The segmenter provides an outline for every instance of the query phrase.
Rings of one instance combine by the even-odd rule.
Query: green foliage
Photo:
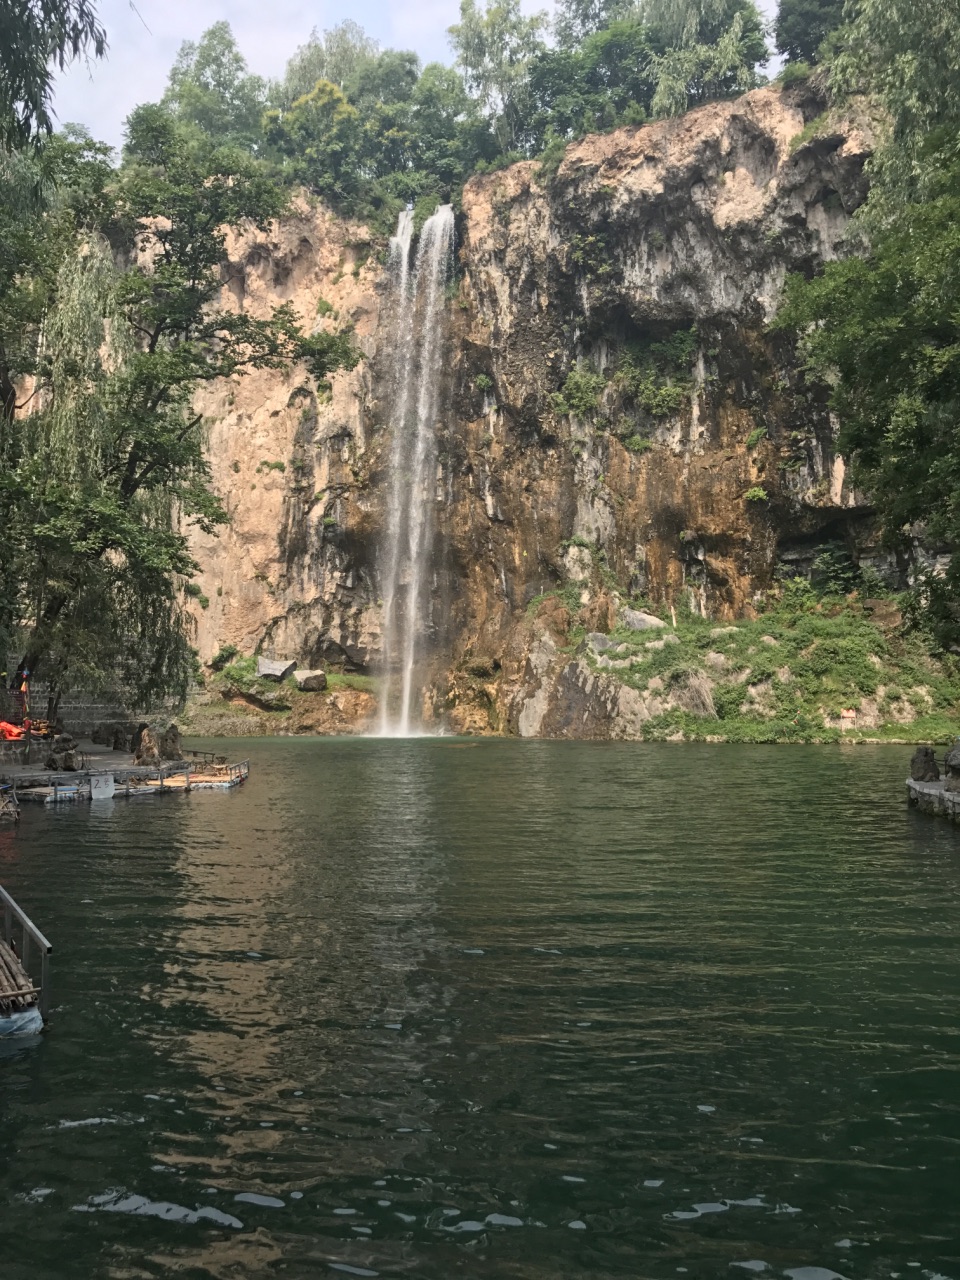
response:
[[[319,317],[325,317],[334,313],[335,309],[332,304],[328,302],[325,298],[321,297],[317,301],[316,312]]]
[[[859,0],[842,34],[841,49],[831,68],[831,85],[836,93],[867,91],[882,109],[879,145],[871,162],[872,185],[866,213],[871,225],[897,218],[904,203],[934,197],[951,184],[957,158],[957,136],[960,129],[960,29],[953,6],[940,0]]]
[[[909,544],[911,526],[924,523],[931,538],[953,551],[947,574],[927,577],[919,589],[946,644],[959,634],[956,602],[960,597],[960,505],[960,444],[956,431],[960,400],[960,166],[952,178],[954,190],[924,204],[906,206],[895,220],[876,232],[868,256],[830,264],[823,275],[809,282],[791,278],[777,324],[800,329],[807,368],[827,381],[841,425],[840,447],[852,461],[857,479],[878,505],[889,542]]]
[[[475,93],[492,126],[502,151],[507,152],[519,149],[524,141],[525,122],[530,115],[531,101],[527,69],[530,59],[544,48],[541,38],[545,16],[541,13],[528,17],[523,14],[519,0],[488,0],[484,12],[477,9],[476,0],[460,0],[460,22],[449,29],[450,38],[467,87]]]
[[[545,42],[546,14],[525,14],[519,0],[461,0],[460,21],[450,29],[457,67],[423,66],[412,51],[380,49],[354,21],[346,21],[320,35],[316,32],[294,53],[281,80],[269,85],[250,74],[227,23],[219,22],[179,52],[163,102],[191,140],[242,149],[288,186],[304,185],[346,215],[362,220],[378,235],[388,235],[405,203],[414,202],[419,223],[439,203],[450,202],[468,176],[542,153],[541,179],[553,177],[568,143],[588,131],[642,123],[657,111],[732,93],[755,84],[754,66],[766,56],[757,11],[752,0],[649,0],[641,9],[627,0],[570,0],[557,16],[555,47]],[[593,254],[589,267],[603,273],[610,266]]]
[[[7,546],[1,559],[4,632],[23,635],[23,664],[56,682],[101,670],[114,673],[134,704],[163,694],[182,695],[190,677],[191,659],[176,583],[196,570],[187,545],[191,525],[212,533],[226,517],[209,484],[202,418],[192,406],[199,385],[257,368],[283,369],[302,359],[317,378],[357,358],[346,334],[303,335],[289,307],[262,319],[218,308],[226,230],[252,224],[263,227],[283,208],[284,195],[236,151],[210,150],[180,128],[165,108],[140,107],[129,122],[128,164],[109,189],[100,186],[97,154],[83,161],[80,201],[88,225],[72,241],[58,224],[54,241],[22,266],[14,289],[0,289],[0,332],[7,334],[24,314],[25,271],[35,273],[37,340],[28,347],[2,348],[0,363],[12,385],[28,371],[38,390],[25,417],[15,419],[6,398],[0,420],[0,452],[5,467],[0,502]],[[98,222],[126,252],[119,265],[98,229]]]
[[[230,644],[225,644],[218,651],[210,661],[209,665],[214,671],[219,672],[236,657],[239,651],[236,645]]]
[[[52,131],[51,107],[54,69],[64,69],[68,62],[84,56],[102,57],[106,50],[106,36],[94,5],[87,0],[21,0],[0,6],[0,148],[9,149],[25,145],[38,135]]]
[[[746,449],[751,452],[757,447],[762,440],[766,439],[768,434],[765,426],[760,426],[753,429],[748,435],[746,441]]]
[[[643,692],[654,678],[662,683],[658,696],[684,700],[684,690],[692,679],[707,682],[716,715],[709,716],[674,707],[644,725],[644,737],[657,741],[681,733],[688,740],[711,738],[740,742],[832,742],[841,737],[839,728],[824,721],[838,719],[841,710],[876,708],[883,721],[879,729],[861,727],[843,736],[904,738],[911,741],[948,740],[955,734],[960,705],[960,665],[953,659],[938,658],[923,634],[881,630],[857,601],[819,593],[804,579],[784,583],[781,597],[756,619],[724,628],[678,607],[678,623],[668,643],[660,644],[664,637],[618,629],[611,634],[618,646],[617,659],[629,665],[602,673]],[[591,649],[584,649],[588,661],[595,662]]]
[[[791,154],[795,152],[815,138],[823,135],[829,128],[830,112],[826,111],[809,121],[799,133],[792,137],[789,144]]]
[[[656,85],[651,104],[651,113],[656,116],[676,115],[703,101],[736,95],[754,87],[759,83],[755,67],[767,57],[761,14],[751,0],[731,0],[717,4],[707,0],[650,0],[647,11],[660,49],[651,60],[650,69]]]
[[[270,110],[265,118],[267,144],[279,158],[283,176],[306,185],[336,202],[354,194],[357,188],[362,130],[360,115],[337,86],[326,80],[318,80],[312,90],[295,101],[287,111]]]
[[[846,594],[860,587],[862,583],[860,571],[848,549],[838,544],[832,544],[821,550],[813,560],[811,570],[811,585],[825,594]]]
[[[227,687],[243,692],[249,692],[257,685],[257,655],[249,655],[233,661],[222,667],[220,674],[222,682]]]
[[[804,64],[815,64],[818,60],[818,50],[827,36],[841,26],[843,19],[843,0],[780,0],[774,28],[777,51],[787,59],[788,63],[798,67]]]
[[[331,691],[340,688],[352,689],[357,691],[375,693],[377,689],[377,681],[375,677],[356,673],[347,673],[327,671],[327,690]]]
[[[250,149],[256,146],[261,136],[261,119],[266,103],[266,83],[259,77],[250,74],[227,21],[219,21],[205,32],[198,43],[187,41],[182,44],[170,73],[168,86],[162,102],[185,128],[188,135],[205,138],[216,145],[235,145]]]
[[[493,381],[488,375],[481,373],[476,376],[474,380],[474,385],[476,389],[482,392],[486,392],[492,389],[493,385]]]
[[[606,385],[606,379],[602,375],[577,366],[568,375],[560,392],[553,395],[552,400],[554,411],[560,414],[571,413],[584,420],[590,419],[599,407],[602,393]]]
[[[784,66],[777,81],[784,89],[808,80],[812,72],[810,64],[804,61],[789,61]]]
[[[695,327],[675,331],[667,339],[630,347],[620,356],[615,381],[623,396],[639,410],[655,418],[667,418],[679,412],[689,400],[691,389],[691,365],[699,342]]]
[[[625,448],[631,452],[638,454],[643,453],[653,448],[653,441],[646,437],[641,436],[636,433],[627,437],[623,442]]]
[[[744,498],[747,502],[754,503],[764,503],[769,501],[769,496],[766,490],[761,486],[753,486],[744,493]]]

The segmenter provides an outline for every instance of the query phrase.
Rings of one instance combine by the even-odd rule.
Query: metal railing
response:
[[[3,939],[8,945],[15,942],[15,928],[21,931],[20,962],[24,970],[29,974],[34,948],[40,953],[40,993],[39,1006],[41,1014],[46,1020],[49,1000],[49,957],[53,950],[52,945],[16,903],[6,890],[0,887],[0,902],[3,908]]]

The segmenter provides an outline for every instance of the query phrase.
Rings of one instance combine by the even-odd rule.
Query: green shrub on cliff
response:
[[[571,413],[583,420],[589,420],[596,412],[600,405],[601,396],[607,384],[604,376],[577,366],[568,375],[560,392],[553,395],[552,400],[554,411],[561,415]]]

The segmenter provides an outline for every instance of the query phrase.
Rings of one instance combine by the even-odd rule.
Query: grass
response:
[[[687,613],[679,617],[675,631],[655,633],[616,628],[609,637],[621,650],[604,655],[627,666],[615,668],[600,666],[592,649],[581,650],[587,661],[606,676],[643,693],[655,677],[661,684],[659,696],[679,695],[693,674],[708,678],[717,716],[699,716],[675,707],[644,724],[644,737],[655,740],[681,735],[688,740],[719,739],[736,742],[829,742],[876,738],[896,738],[913,742],[951,741],[960,726],[960,663],[951,655],[937,655],[922,633],[881,629],[855,597],[830,596],[821,598],[804,582],[787,585],[782,599],[757,618],[726,626]],[[844,709],[863,710],[866,702],[880,719],[879,727],[844,730],[825,724],[825,719],[837,720]],[[557,594],[573,613],[579,606],[568,591]],[[667,633],[675,638],[655,648]],[[571,641],[583,634],[571,632]]]
[[[377,689],[377,682],[375,677],[356,673],[342,673],[327,671],[328,690],[343,688],[347,688],[363,692],[375,693]]]

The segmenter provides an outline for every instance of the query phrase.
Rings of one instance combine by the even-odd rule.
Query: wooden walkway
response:
[[[14,1012],[23,1012],[36,1004],[41,989],[35,987],[12,948],[7,942],[0,940],[0,1009],[5,1015]]]
[[[54,948],[4,888],[0,887],[0,908],[2,912],[2,929],[0,933],[0,1017],[9,1017],[30,1012],[35,1009],[46,1019],[49,1000],[49,958]]]

